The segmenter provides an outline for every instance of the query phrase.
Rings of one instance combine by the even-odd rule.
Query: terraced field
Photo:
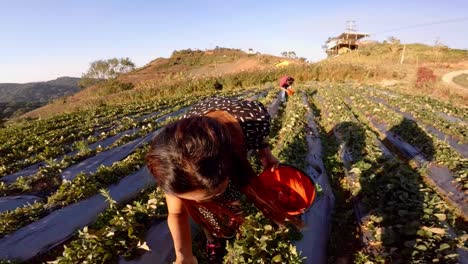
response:
[[[159,128],[176,119],[192,104],[206,97],[218,95],[257,99],[265,105],[274,119],[270,136],[274,154],[283,162],[299,167],[308,173],[315,182],[319,192],[313,207],[302,216],[305,225],[301,232],[290,227],[276,228],[254,208],[246,207],[249,215],[236,237],[229,241],[226,263],[354,263],[467,263],[467,244],[468,136],[468,110],[424,97],[408,96],[379,88],[346,84],[314,83],[298,85],[296,94],[283,103],[276,90],[270,86],[213,93],[198,97],[187,96],[173,101],[158,101],[150,103],[98,108],[94,111],[63,115],[52,119],[27,122],[0,129],[0,258],[6,263],[13,261],[33,263],[169,263],[173,260],[172,243],[165,219],[167,213],[163,195],[146,169],[143,160],[148,144]],[[194,224],[194,248],[200,263],[204,263],[203,250],[204,241],[200,231]],[[252,164],[259,171],[258,161],[252,155]]]

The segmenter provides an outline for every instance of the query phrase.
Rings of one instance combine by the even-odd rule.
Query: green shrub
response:
[[[102,96],[111,94],[116,93],[121,91],[130,90],[134,88],[134,85],[131,83],[123,83],[119,81],[116,79],[110,79],[103,82],[98,85],[98,90],[99,88],[98,94]]]

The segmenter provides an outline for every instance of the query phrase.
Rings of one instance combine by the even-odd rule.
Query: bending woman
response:
[[[288,215],[265,197],[266,190],[255,180],[256,176],[247,158],[247,151],[258,150],[262,164],[265,169],[278,166],[278,159],[273,156],[266,140],[270,130],[270,115],[260,102],[217,97],[197,104],[181,119],[168,125],[154,138],[149,152],[146,157],[148,167],[165,193],[169,213],[167,219],[173,240],[176,256],[176,263],[196,263],[192,250],[189,216],[202,226],[207,236],[207,252],[210,263],[221,263],[224,249],[216,238],[224,238],[233,236],[242,222],[243,216],[240,205],[240,199],[243,193],[267,217],[280,225],[289,220],[297,223],[297,219]]]

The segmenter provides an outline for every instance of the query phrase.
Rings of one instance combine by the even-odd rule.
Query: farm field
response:
[[[271,83],[260,88],[236,89],[207,93],[200,97],[186,96],[170,100],[102,107],[92,111],[62,115],[49,119],[14,124],[0,129],[0,263],[18,262],[37,263],[171,263],[173,256],[170,237],[165,220],[167,214],[163,195],[145,167],[144,158],[150,140],[161,127],[177,118],[193,104],[209,96],[224,96],[255,99],[266,105],[273,119],[270,140],[274,153],[280,160],[306,171],[315,181],[318,192],[316,202],[303,218],[307,228],[300,232],[291,227],[278,228],[265,219],[256,209],[245,205],[249,214],[236,237],[229,241],[225,263],[318,263],[324,261],[331,263],[439,263],[466,263],[468,252],[467,216],[468,166],[468,110],[426,97],[405,95],[387,89],[349,83],[307,82],[296,86],[294,95],[283,102]],[[194,250],[200,263],[204,263],[204,243],[201,231],[194,226]],[[260,172],[258,161],[253,155],[251,161],[255,169]]]

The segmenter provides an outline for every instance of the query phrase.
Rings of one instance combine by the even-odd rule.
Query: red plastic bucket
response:
[[[298,215],[303,213],[309,209],[315,200],[316,192],[315,186],[311,178],[301,170],[289,165],[281,164],[278,168],[273,171],[270,169],[265,170],[259,175],[259,179],[262,185],[272,191],[272,198],[277,205],[285,209],[286,212],[290,215]]]

